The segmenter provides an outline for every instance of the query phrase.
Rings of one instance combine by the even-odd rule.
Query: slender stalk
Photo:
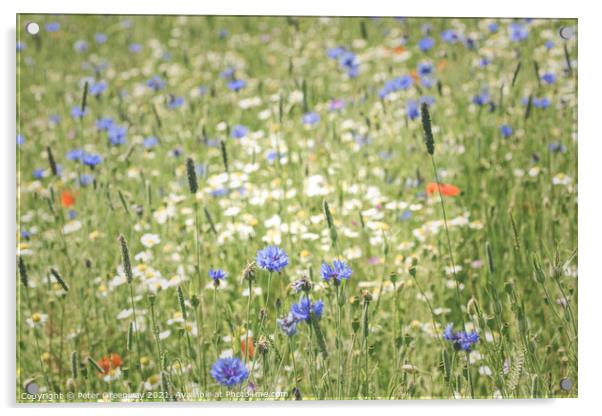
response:
[[[339,295],[340,288],[340,284],[336,284],[335,288],[336,288],[337,317],[336,337],[337,359],[338,368],[337,385],[337,394],[338,399],[341,399],[343,384],[342,352],[341,337],[341,316],[340,293]]]
[[[140,348],[139,333],[138,322],[136,313],[136,309],[134,300],[133,289],[131,282],[129,285],[129,292],[132,309],[133,313],[134,327],[134,334],[136,346],[136,354],[137,360],[136,367],[140,373],[141,379],[144,379],[142,372],[141,365],[141,357]]]
[[[439,188],[438,190],[439,198],[443,216],[444,222],[444,226],[448,251],[452,265],[452,270],[455,284],[456,294],[456,300],[457,306],[459,310],[462,322],[463,330],[465,325],[464,315],[462,311],[461,300],[460,287],[460,283],[456,273],[456,269],[448,226],[448,222],[447,217],[443,196]],[[437,166],[435,160],[434,155],[431,154],[431,160],[436,182],[438,187],[440,186],[440,181]]]
[[[250,318],[250,314],[252,298],[253,291],[252,288],[252,280],[248,279],[249,294],[247,303],[246,324],[246,335],[245,337],[248,343],[249,335],[249,330],[251,325]],[[245,364],[247,363],[248,359],[248,354],[249,348],[245,348],[245,355],[244,360]]]
[[[217,286],[214,286],[213,301],[213,312],[214,316],[213,318],[215,323],[214,328],[214,344],[216,352],[216,355],[219,356],[219,346],[218,325],[218,315],[217,310],[218,312],[217,303]]]

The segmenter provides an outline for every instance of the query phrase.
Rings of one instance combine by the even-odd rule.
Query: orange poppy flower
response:
[[[458,196],[461,192],[460,188],[450,184],[438,184],[433,182],[429,182],[426,187],[426,192],[430,195],[434,194],[437,190],[444,196]]]
[[[412,70],[411,72],[410,70],[410,75],[413,79],[416,82],[420,81],[420,78],[418,74],[417,70]]]
[[[402,46],[397,46],[399,47],[392,48],[391,51],[396,54],[400,54],[404,52],[406,49]]]
[[[75,203],[75,197],[70,191],[66,190],[61,193],[61,203],[62,207],[67,208],[72,207]]]
[[[116,353],[112,353],[108,356],[101,357],[103,358],[97,362],[101,368],[102,368],[105,374],[108,374],[112,367],[114,369],[121,367],[123,361],[120,355]]]
[[[241,349],[241,353],[243,356],[247,355],[247,344],[248,346],[248,357],[253,359],[255,350],[254,347],[253,342],[253,338],[249,336],[246,342],[244,341],[246,340],[241,340],[241,345],[240,343]]]

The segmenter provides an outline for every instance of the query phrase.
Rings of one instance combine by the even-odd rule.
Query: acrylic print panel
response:
[[[577,396],[577,20],[509,19],[166,16],[19,15],[17,25],[18,99],[17,402],[136,402],[359,399],[541,398]]]

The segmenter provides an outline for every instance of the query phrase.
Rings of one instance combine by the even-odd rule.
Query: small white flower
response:
[[[40,327],[44,325],[48,318],[48,315],[35,312],[37,313],[33,313],[31,317],[26,320],[27,324],[32,328],[36,327]]]
[[[572,178],[568,176],[563,173],[559,173],[552,178],[552,183],[555,185],[567,186],[571,184],[572,182]]]
[[[147,248],[150,248],[160,243],[160,239],[158,235],[156,234],[151,234],[147,233],[142,236],[140,240],[143,245]]]
[[[82,222],[75,220],[73,221],[67,222],[63,228],[63,233],[65,234],[69,234],[79,230],[82,226]]]
[[[118,380],[121,376],[121,371],[119,367],[114,369],[110,369],[108,373],[104,376],[103,380],[108,383]]]
[[[122,320],[132,316],[133,312],[133,309],[131,308],[129,309],[125,309],[119,312],[117,316],[117,319]]]

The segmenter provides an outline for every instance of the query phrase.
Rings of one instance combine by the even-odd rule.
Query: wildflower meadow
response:
[[[17,402],[148,402],[199,401],[525,398],[576,397],[578,393],[577,280],[577,20],[552,19],[494,19],[350,17],[18,15],[17,22],[17,392]],[[31,35],[28,22],[36,22],[39,32]]]

